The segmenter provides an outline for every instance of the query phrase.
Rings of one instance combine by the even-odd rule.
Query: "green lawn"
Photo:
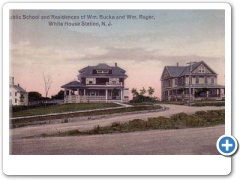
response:
[[[75,104],[69,104],[55,105],[43,107],[41,107],[33,109],[29,109],[21,111],[16,112],[12,112],[12,117],[22,117],[29,116],[42,115],[54,113],[74,112],[76,111],[94,109],[104,108],[115,107],[119,107],[120,105],[113,103],[77,103]]]
[[[206,127],[213,126],[225,123],[225,110],[211,110],[209,111],[199,111],[194,114],[189,115],[185,113],[179,113],[173,115],[169,118],[161,116],[154,118],[148,118],[147,122],[146,120],[137,119],[127,122],[123,123],[117,122],[112,123],[112,125],[108,126],[101,126],[99,125],[90,130],[82,131],[78,131],[77,129],[66,131],[60,132],[53,134],[42,134],[42,137],[66,136],[72,136],[87,135],[100,134],[117,133],[121,133],[138,131],[142,131],[154,129],[161,129],[165,130],[168,129],[178,129],[198,127]]]
[[[163,109],[162,108],[161,106],[139,106],[135,107],[127,107],[115,109],[103,110],[98,110],[86,112],[74,112],[66,114],[51,115],[34,117],[24,118],[18,119],[14,119],[10,120],[10,127],[13,128],[21,127],[30,125],[34,123],[35,124],[46,124],[46,120],[62,119],[63,121],[69,118],[79,117],[88,116],[106,115],[110,114],[123,113],[133,112],[140,111],[159,110]]]

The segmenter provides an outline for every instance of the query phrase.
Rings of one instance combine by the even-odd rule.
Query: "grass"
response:
[[[183,113],[174,114],[169,118],[161,116],[156,118],[150,118],[146,121],[140,119],[136,119],[125,123],[115,122],[108,126],[101,127],[99,125],[90,130],[83,131],[73,130],[63,132],[59,132],[55,134],[51,134],[47,135],[47,134],[42,135],[42,137],[70,136],[89,135],[99,134],[120,133],[140,131],[144,131],[154,129],[160,129],[164,130],[171,129],[179,129],[197,127],[207,127],[222,124],[226,123],[225,122],[225,110],[212,110],[210,111],[199,111],[194,114],[190,115]]]
[[[69,118],[79,117],[88,116],[106,115],[118,113],[123,113],[140,111],[155,110],[163,108],[160,106],[138,106],[136,107],[132,107],[117,109],[101,110],[89,112],[77,112],[68,114],[56,115],[52,115],[41,117],[37,117],[18,119],[14,119],[10,120],[10,127],[13,128],[21,127],[30,125],[34,123],[38,123],[37,124],[41,123],[41,121],[56,119],[63,119],[62,123],[67,123]]]
[[[41,107],[33,109],[29,109],[21,111],[16,112],[12,112],[12,117],[22,117],[29,116],[42,115],[54,113],[58,113],[71,112],[83,110],[96,109],[100,108],[119,107],[120,105],[113,103],[77,103],[75,104],[69,104],[55,105],[43,107]]]
[[[225,101],[214,101],[210,100],[206,101],[206,100],[204,101],[191,101],[193,107],[194,106],[200,107],[203,106],[225,106]],[[182,105],[186,105],[189,103],[186,101],[163,101],[158,104],[167,104]]]

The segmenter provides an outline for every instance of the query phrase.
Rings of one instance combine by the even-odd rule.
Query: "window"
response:
[[[15,103],[17,103],[17,99],[15,97]]]
[[[112,81],[112,84],[116,84],[116,81]]]
[[[196,84],[200,83],[199,82],[199,76],[196,76]]]
[[[17,96],[17,92],[15,92],[15,96]]]
[[[208,77],[205,77],[205,84],[208,84]]]
[[[199,73],[205,73],[205,68],[206,67],[203,66],[199,67]]]
[[[93,84],[93,81],[89,81],[89,84]]]
[[[100,74],[109,73],[109,70],[97,70],[97,73]]]
[[[214,77],[211,77],[211,84],[214,84]]]
[[[178,79],[176,77],[175,82],[175,86],[179,85],[178,84]]]

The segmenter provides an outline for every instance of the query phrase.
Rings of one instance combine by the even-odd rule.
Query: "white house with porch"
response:
[[[60,87],[64,88],[64,103],[69,103],[92,102],[128,102],[129,98],[128,97],[128,88],[124,88],[124,80],[128,77],[125,73],[126,71],[116,65],[118,64],[116,62],[114,66],[110,66],[106,64],[99,64],[96,66],[88,66],[80,70],[79,69],[78,81],[76,80],[70,82]]]

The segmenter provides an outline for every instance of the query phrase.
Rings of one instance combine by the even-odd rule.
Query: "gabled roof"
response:
[[[190,65],[186,66],[165,66],[165,67],[168,71],[170,75],[170,77],[178,77],[186,75],[188,75],[190,71]],[[216,74],[215,71],[214,71],[203,61],[199,61],[201,62],[192,63],[192,73],[200,64],[204,64],[204,66],[205,66],[211,71],[212,71],[213,74]]]
[[[18,85],[10,85],[10,88],[14,88],[15,89],[19,92],[23,92],[26,93],[27,91],[23,89],[23,88]]]
[[[189,74],[190,70],[190,65],[188,66],[186,66],[184,70],[181,74],[181,76]],[[198,67],[203,61],[199,61],[201,62],[193,63],[192,66],[192,71]]]
[[[86,86],[78,81],[72,81],[60,87],[63,88],[75,88],[84,87]]]
[[[79,74],[80,72],[81,76],[99,76],[99,74],[93,74],[93,70],[112,70],[112,74],[106,74],[104,75],[111,76],[121,76],[126,77],[128,76],[124,73],[127,72],[121,68],[117,66],[110,66],[104,63],[101,63],[96,66],[88,66],[80,70],[79,69]],[[102,75],[101,73],[100,75]]]
[[[180,76],[183,71],[184,71],[185,67],[183,66],[166,66],[166,68],[167,68],[169,73],[171,77],[176,77]]]

